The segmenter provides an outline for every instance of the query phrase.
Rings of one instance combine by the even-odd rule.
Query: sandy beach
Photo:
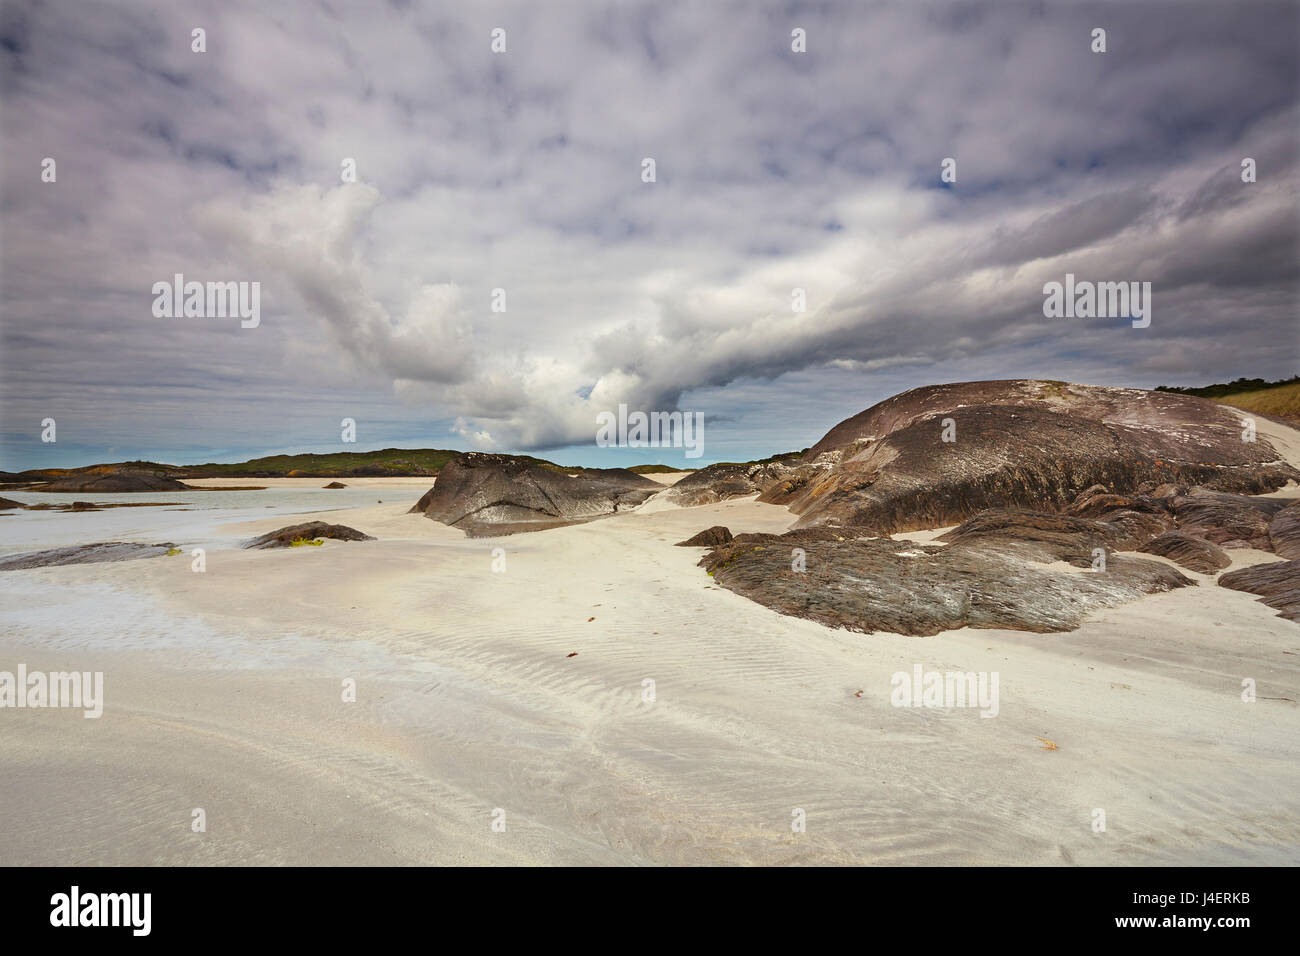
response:
[[[344,480],[375,493],[376,504],[304,514],[360,529],[378,540],[269,551],[239,550],[242,540],[287,524],[282,515],[256,517],[260,492],[248,492],[248,517],[205,528],[206,571],[194,573],[190,555],[0,574],[0,667],[104,672],[104,713],[97,721],[72,710],[10,710],[0,739],[0,864],[1298,864],[1300,853],[1300,629],[1248,594],[1215,586],[1212,580],[1091,615],[1079,631],[1058,634],[962,629],[927,638],[853,633],[781,615],[712,584],[695,549],[673,544],[715,523],[740,531],[784,532],[794,515],[750,498],[691,508],[656,506],[585,524],[501,538],[473,538],[407,510],[431,484],[430,478]],[[971,710],[891,707],[891,674],[924,669],[998,672],[1001,704],[995,720]],[[1300,433],[1267,422],[1260,427],[1293,464],[1300,462]],[[154,512],[144,508],[50,518],[80,523],[87,541],[103,515]],[[320,488],[321,479],[264,479],[259,486]],[[1233,550],[1234,567],[1275,559],[1269,552]],[[1256,702],[1242,701],[1245,678],[1256,681]],[[191,830],[196,807],[206,815],[206,832]],[[356,702],[343,701],[346,680],[356,681]]]

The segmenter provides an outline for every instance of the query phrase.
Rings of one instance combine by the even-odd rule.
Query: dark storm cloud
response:
[[[40,454],[34,423],[48,414],[121,445],[165,447],[202,434],[215,446],[261,448],[323,440],[347,407],[365,407],[394,437],[520,449],[591,441],[596,412],[624,403],[651,408],[734,394],[727,440],[763,441],[764,416],[746,414],[782,396],[786,408],[816,409],[818,388],[859,407],[929,377],[1082,376],[1138,384],[1296,371],[1297,8],[1290,4],[1051,3],[758,5],[654,3],[488,5],[8,4],[0,16],[2,375],[5,463]],[[1041,286],[1070,272],[1093,279],[1152,281],[1156,310],[1149,330],[1043,319]],[[158,320],[150,314],[152,284],[180,272],[190,278],[261,281],[264,319],[255,331],[212,320]],[[38,181],[45,156],[58,159],[58,183]],[[1089,51],[1091,29],[1107,29],[1108,53]],[[1257,159],[1259,182],[1241,183],[1242,158]],[[507,53],[489,51],[492,28],[507,29]],[[190,51],[193,27],[207,29],[208,53]],[[943,158],[957,160],[957,183],[939,183]],[[657,160],[657,183],[640,182],[642,158]],[[340,183],[344,159],[356,159],[359,183]],[[807,30],[807,54],[790,50],[793,28]],[[806,290],[808,311],[791,312],[793,288]],[[507,312],[490,311],[495,288],[507,292]]]

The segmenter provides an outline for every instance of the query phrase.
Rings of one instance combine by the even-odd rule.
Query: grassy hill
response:
[[[306,477],[318,478],[425,476],[436,476],[446,463],[464,452],[447,449],[408,449],[389,448],[370,451],[267,456],[237,463],[210,463],[191,465],[180,465],[140,460],[92,465],[76,468],[33,469],[18,474],[0,473],[0,481],[12,482],[54,480],[67,477],[133,471],[160,474],[180,478],[241,478]],[[542,467],[567,473],[578,473],[588,470],[578,466],[566,466],[532,456],[515,456]],[[633,470],[643,474],[683,471],[666,465],[650,464],[637,466]]]
[[[1290,379],[1270,382],[1260,379],[1250,379],[1240,378],[1232,382],[1196,388],[1184,388],[1160,386],[1156,390],[1174,392],[1207,398],[1244,410],[1288,420],[1300,424],[1300,375]]]

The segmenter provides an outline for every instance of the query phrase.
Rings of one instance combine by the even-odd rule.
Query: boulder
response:
[[[293,541],[302,539],[309,540],[328,538],[346,541],[367,541],[376,539],[348,526],[329,524],[322,521],[314,521],[289,526],[267,533],[249,541],[242,546],[246,549],[261,549],[289,547]]]
[[[1219,493],[1200,487],[1190,489],[1188,495],[1172,498],[1171,504],[1178,528],[1225,547],[1248,547],[1271,551],[1273,546],[1269,530],[1272,518],[1290,504],[1294,499]]]
[[[425,516],[465,531],[469,536],[492,536],[547,529],[584,522],[634,509],[664,488],[654,481],[624,469],[588,469],[572,475],[514,456],[469,452],[446,463],[429,493],[421,500]]]
[[[780,462],[738,464],[718,463],[693,472],[677,482],[664,492],[664,499],[684,507],[690,507],[758,494],[770,485],[794,473],[795,469],[792,464]]]
[[[1165,557],[1192,571],[1205,574],[1214,574],[1231,565],[1231,558],[1224,550],[1213,543],[1184,531],[1172,530],[1159,535],[1140,547],[1139,551]]]
[[[1280,557],[1288,559],[1300,559],[1300,500],[1296,500],[1274,514],[1268,526],[1268,533],[1272,546],[1272,550]]]
[[[1279,616],[1300,623],[1300,560],[1281,560],[1251,566],[1223,574],[1217,579],[1220,586],[1259,595],[1264,604],[1279,610]]]
[[[1141,486],[1168,493],[1170,485],[1202,485],[1215,491],[1258,494],[1275,490],[1300,475],[1267,441],[1241,442],[1237,413],[1221,404],[1181,394],[1028,380],[1013,380],[932,386],[901,393],[836,426],[806,453],[795,472],[765,489],[758,500],[786,505],[799,516],[798,527],[826,525],[867,530],[880,534],[957,524],[984,509],[1014,507],[1051,512],[1065,507],[1098,483],[1120,495],[1134,495]],[[1154,522],[1144,522],[1152,531],[1164,520],[1157,511],[1148,511]]]
[[[434,486],[424,493],[418,501],[407,513],[417,513],[424,514],[426,511],[432,498],[436,481]]]
[[[690,547],[713,547],[733,541],[733,536],[729,529],[723,526],[713,526],[696,534],[688,539],[677,543],[677,546]]]

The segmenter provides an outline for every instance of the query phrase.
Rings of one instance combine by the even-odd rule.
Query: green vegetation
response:
[[[29,480],[55,480],[66,477],[134,471],[168,476],[182,480],[194,478],[262,478],[293,477],[316,478],[436,476],[448,462],[464,452],[447,449],[409,449],[387,448],[371,451],[266,456],[239,463],[208,463],[192,465],[179,465],[139,460],[117,463],[104,463],[75,468],[33,469],[20,473]],[[603,470],[576,466],[565,466],[548,460],[526,455],[512,456],[545,469],[566,474],[579,474]],[[681,473],[695,470],[660,464],[641,464],[628,469],[639,474]],[[763,464],[801,457],[806,450],[780,454],[753,462],[723,464]]]
[[[1300,375],[1289,379],[1271,382],[1260,379],[1241,378],[1229,383],[1212,385],[1199,388],[1186,388],[1159,386],[1156,390],[1185,394],[1212,399],[1237,408],[1293,421],[1300,422]]]
[[[322,454],[274,455],[233,464],[211,463],[180,467],[173,470],[181,477],[347,477],[359,474],[377,476],[402,475],[436,475],[447,462],[462,453],[456,450],[436,449],[404,449],[389,448],[375,451]]]
[[[182,553],[182,549],[178,548],[171,548],[167,551],[165,556],[173,556]]]
[[[298,538],[291,541],[289,547],[315,546],[319,546],[323,545],[323,539],[316,539]]]
[[[636,465],[628,470],[638,474],[655,474],[684,472],[692,470],[659,464]]]
[[[715,463],[719,465],[737,466],[744,465],[758,465],[781,462],[794,464],[810,449],[806,448],[799,451],[795,451],[773,455],[763,459],[744,462],[721,462]]]

